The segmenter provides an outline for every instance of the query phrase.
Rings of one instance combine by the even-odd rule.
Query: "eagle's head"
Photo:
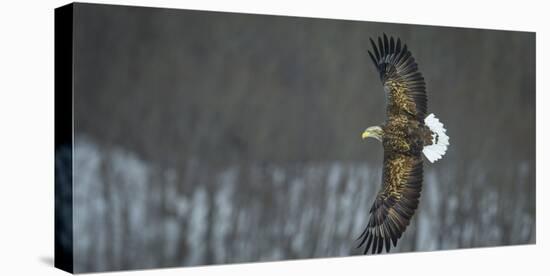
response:
[[[374,138],[380,141],[382,141],[383,134],[383,129],[379,126],[372,126],[368,128],[362,133],[362,139],[370,138]]]

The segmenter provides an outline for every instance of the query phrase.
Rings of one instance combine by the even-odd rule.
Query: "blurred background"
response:
[[[368,221],[368,210],[381,184],[383,146],[375,140],[361,141],[362,130],[385,121],[385,99],[379,77],[365,50],[370,49],[368,38],[386,33],[402,39],[412,52],[427,82],[428,111],[436,114],[447,127],[451,145],[444,159],[425,166],[423,193],[417,213],[393,253],[535,243],[535,33],[530,33],[289,17],[77,4],[75,9],[74,120],[75,125],[74,176],[74,260],[76,272],[265,261],[302,258],[360,255],[356,240]]]

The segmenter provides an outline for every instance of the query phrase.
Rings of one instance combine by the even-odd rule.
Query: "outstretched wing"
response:
[[[393,242],[394,248],[408,225],[414,213],[417,208],[421,191],[423,175],[422,160],[421,156],[411,156],[391,153],[385,155],[384,159],[383,178],[382,188],[377,195],[375,201],[370,210],[370,217],[366,228],[359,238],[361,241],[358,247],[363,246],[366,241],[366,246],[364,252],[366,254],[372,245],[372,254],[380,253],[384,247],[388,253]]]
[[[398,114],[407,114],[413,116],[417,119],[423,121],[427,112],[427,101],[424,78],[418,70],[417,64],[411,54],[406,45],[401,46],[401,42],[399,37],[395,43],[393,36],[389,40],[385,33],[382,38],[378,36],[378,45],[370,38],[374,54],[370,51],[368,51],[370,57],[374,63],[380,75],[388,101],[387,112],[388,117]]]

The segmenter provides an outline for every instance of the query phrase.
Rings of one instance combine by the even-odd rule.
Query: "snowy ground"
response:
[[[140,159],[133,153],[118,149],[103,149],[88,139],[79,139],[75,146],[74,231],[75,271],[93,271],[147,268],[162,266],[181,266],[351,255],[362,253],[355,248],[356,240],[367,220],[368,210],[380,184],[382,167],[371,167],[364,163],[348,163],[336,162],[281,164],[248,164],[213,168],[199,159],[189,160],[183,169],[163,168]],[[495,171],[482,170],[474,163],[462,171],[453,170],[450,164],[434,169],[426,168],[424,186],[419,209],[411,225],[393,252],[421,251],[530,243],[535,243],[535,219],[533,195],[523,192],[526,185],[534,185],[534,173],[528,162],[517,164],[511,169]],[[501,174],[507,185],[492,180],[492,174]]]

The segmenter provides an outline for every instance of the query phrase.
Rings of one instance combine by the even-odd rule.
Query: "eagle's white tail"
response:
[[[433,132],[432,137],[432,144],[423,148],[423,153],[430,162],[433,163],[438,160],[442,158],[446,151],[449,145],[449,137],[445,134],[446,130],[444,126],[434,114],[432,113],[425,118],[425,125]]]

